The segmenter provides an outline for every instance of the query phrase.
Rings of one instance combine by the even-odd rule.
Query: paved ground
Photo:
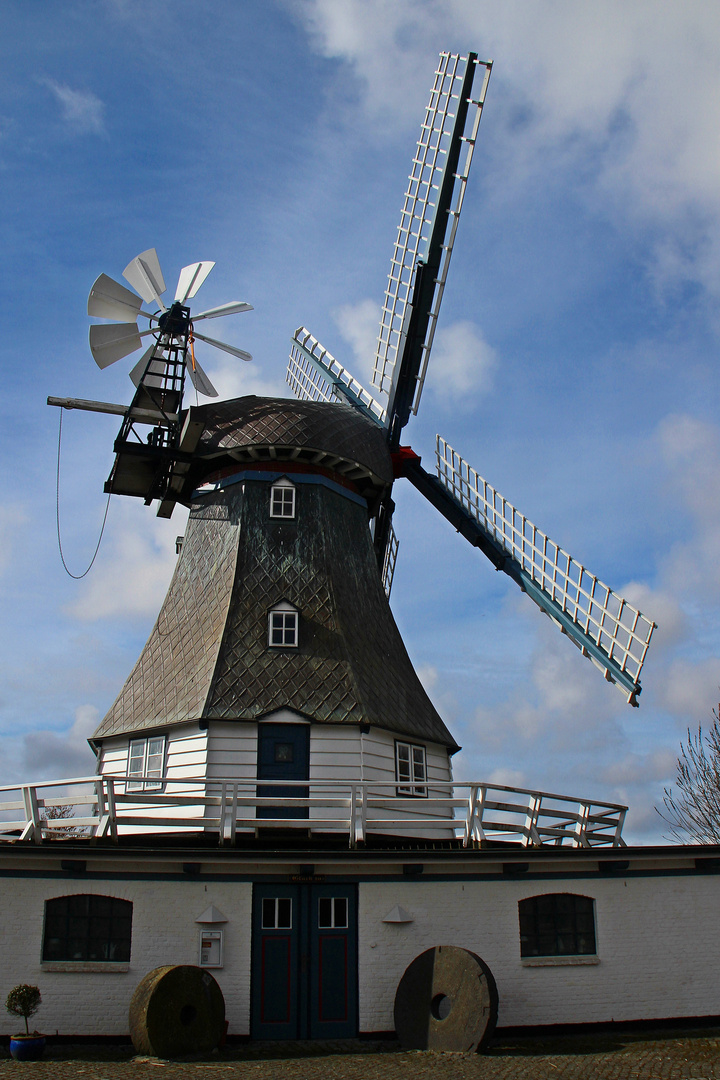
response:
[[[227,1048],[202,1060],[171,1062],[133,1056],[131,1047],[100,1045],[49,1045],[43,1061],[19,1063],[5,1057],[0,1059],[0,1080],[23,1076],[30,1080],[162,1080],[400,1080],[427,1078],[438,1080],[538,1080],[561,1077],[576,1080],[716,1080],[720,1080],[720,1029],[562,1036],[539,1038],[498,1038],[486,1055],[471,1055],[400,1051],[395,1043],[342,1042],[315,1044],[251,1044]]]

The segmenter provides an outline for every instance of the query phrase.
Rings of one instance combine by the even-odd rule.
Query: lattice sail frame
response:
[[[386,410],[313,336],[305,327],[299,327],[294,334],[286,375],[286,380],[296,397],[303,400],[329,402],[350,402],[366,411],[380,424],[386,424]]]
[[[654,628],[656,624],[608,587],[550,539],[470,467],[442,437],[436,436],[437,471],[440,481],[488,536],[508,552],[519,571],[520,583],[535,584],[547,600],[545,604],[529,587],[527,592],[539,605],[604,673],[606,678],[626,693],[631,704],[639,690],[639,677]]]
[[[383,586],[387,599],[390,599],[391,592],[397,558],[399,547],[399,542],[391,522],[389,529],[388,540],[383,561],[382,573],[381,577]]]
[[[406,317],[412,294],[416,266],[419,260],[425,260],[435,215],[437,194],[441,186],[455,117],[452,107],[457,103],[469,58],[441,52],[405,195],[383,305],[372,380],[373,385],[392,396],[395,368],[403,339],[407,332]],[[452,251],[492,65],[488,62],[472,60],[486,69],[479,96],[470,100],[463,140],[466,150],[465,157],[458,164],[439,269],[413,402],[412,411],[417,413]]]

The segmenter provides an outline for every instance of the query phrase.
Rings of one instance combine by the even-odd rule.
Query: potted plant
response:
[[[38,1011],[42,1000],[40,991],[38,987],[25,984],[20,984],[12,989],[6,998],[6,1008],[9,1013],[24,1017],[26,1030],[24,1034],[13,1035],[10,1039],[10,1053],[15,1060],[36,1060],[42,1056],[45,1046],[45,1037],[36,1031],[29,1033],[28,1019]]]

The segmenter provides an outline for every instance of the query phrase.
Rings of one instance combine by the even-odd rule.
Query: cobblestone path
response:
[[[0,1059],[0,1080],[23,1077],[29,1080],[222,1080],[414,1080],[421,1077],[436,1080],[544,1080],[551,1077],[578,1080],[720,1080],[720,1029],[655,1032],[496,1039],[487,1055],[448,1054],[399,1050],[396,1043],[349,1042],[249,1044],[227,1048],[201,1060],[169,1061],[134,1056],[129,1046],[87,1045],[49,1045],[43,1061],[18,1063],[6,1056]],[[0,1052],[7,1055],[6,1045]]]

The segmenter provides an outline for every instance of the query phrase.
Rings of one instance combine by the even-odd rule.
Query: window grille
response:
[[[321,897],[318,901],[318,929],[335,929],[348,927],[348,902],[346,897]]]
[[[427,797],[427,790],[426,783],[427,778],[426,755],[425,747],[421,745],[415,745],[402,742],[396,742],[396,778],[398,783],[397,794],[423,797]]]
[[[262,899],[262,929],[292,929],[292,899],[284,897],[268,897]]]
[[[45,919],[42,956],[43,961],[74,961],[129,962],[131,946],[132,902],[112,897],[93,894],[77,894],[47,900],[45,904]]]
[[[293,519],[295,516],[295,487],[287,481],[280,481],[272,486],[271,493],[270,514],[271,518],[276,518]]]
[[[165,759],[166,736],[152,736],[145,739],[131,740],[130,744],[127,774],[128,778],[127,791],[148,790],[161,790]]]
[[[594,900],[590,897],[566,893],[558,893],[529,897],[519,902],[519,913],[521,957],[536,957],[596,955],[596,947]]]
[[[298,612],[289,605],[283,605],[283,607],[277,607],[271,610],[269,614],[268,642],[271,647],[291,647],[296,648],[298,644],[298,629],[299,621]]]

